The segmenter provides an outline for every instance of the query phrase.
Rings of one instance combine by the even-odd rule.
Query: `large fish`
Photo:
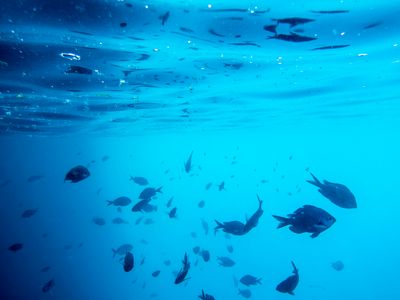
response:
[[[247,221],[244,227],[244,232],[247,233],[252,229],[256,227],[258,223],[259,219],[262,215],[263,214],[262,205],[263,201],[260,199],[258,195],[257,195],[259,206],[257,210]]]
[[[183,265],[181,269],[178,273],[177,275],[174,283],[177,284],[179,284],[186,280],[186,277],[190,268],[190,263],[188,260],[187,253],[185,253],[184,258],[183,262],[182,260]]]

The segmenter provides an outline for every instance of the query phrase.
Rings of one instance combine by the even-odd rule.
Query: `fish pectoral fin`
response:
[[[291,292],[289,292],[287,293],[294,296],[295,295],[293,291],[289,291]]]
[[[314,232],[311,236],[311,238],[315,238],[321,233],[319,232]]]

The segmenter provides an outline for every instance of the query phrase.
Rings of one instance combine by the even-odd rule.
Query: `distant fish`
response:
[[[245,224],[239,221],[234,221],[222,222],[222,223],[216,220],[215,221],[217,225],[214,230],[215,234],[219,229],[222,229],[224,232],[235,235],[243,235],[245,234],[244,229]]]
[[[276,39],[285,41],[290,42],[307,42],[318,39],[316,37],[312,37],[304,36],[293,33],[289,34],[275,34],[274,36],[267,38],[270,39]]]
[[[23,244],[21,243],[16,243],[12,244],[12,245],[8,247],[8,250],[12,252],[17,252],[23,249]]]
[[[73,53],[60,53],[60,56],[63,58],[73,61],[78,61],[82,58],[78,55]]]
[[[107,162],[105,161],[109,160],[110,157],[108,155],[104,155],[106,156],[103,156],[101,160],[103,161],[101,162]]]
[[[142,53],[139,58],[135,59],[138,61],[142,61],[147,60],[150,58],[150,55],[145,53]]]
[[[188,173],[191,171],[192,167],[192,161],[193,151],[192,151],[184,165],[185,169],[185,172]]]
[[[164,26],[168,20],[170,16],[170,12],[168,10],[166,13],[160,16],[159,17],[160,21],[161,19],[162,25],[163,26]]]
[[[363,27],[363,29],[370,29],[378,26],[382,24],[382,22],[374,22],[376,23],[372,23]]]
[[[291,295],[294,295],[294,291],[297,286],[299,282],[299,275],[298,270],[295,265],[294,262],[291,262],[293,267],[293,275],[289,276],[289,277],[277,285],[276,290],[282,293],[287,293]]]
[[[261,284],[261,278],[257,278],[252,275],[246,274],[248,275],[244,275],[240,280],[241,283],[247,286],[255,285],[260,284]]]
[[[46,176],[42,175],[33,175],[27,178],[27,182],[32,183],[40,180],[44,178]]]
[[[123,219],[119,217],[117,217],[113,219],[112,222],[114,224],[128,224],[128,222]]]
[[[234,249],[232,245],[227,245],[227,247],[226,247],[228,252],[231,253],[233,253]]]
[[[210,295],[205,293],[203,289],[202,292],[202,294],[198,296],[201,300],[215,300],[214,296]]]
[[[21,215],[22,218],[29,218],[36,214],[38,210],[39,209],[28,209],[24,211]]]
[[[171,197],[168,201],[166,205],[167,208],[170,208],[172,204],[172,202],[174,198],[175,197]]]
[[[219,265],[225,267],[231,267],[235,265],[235,261],[234,261],[228,257],[223,257],[224,256],[220,257],[217,257],[218,261],[219,261]]]
[[[99,226],[104,226],[106,223],[105,219],[100,217],[96,217],[92,218],[93,223]]]
[[[120,25],[121,28],[123,28],[127,27],[127,23],[125,22],[121,22]]]
[[[71,66],[64,72],[66,73],[79,74],[86,75],[90,75],[94,72],[91,69],[79,66]]]
[[[312,11],[314,10],[310,11],[314,13],[325,14],[334,14],[345,13],[349,13],[349,10],[328,10]]]
[[[249,41],[245,42],[239,42],[229,43],[229,45],[240,46],[250,46],[261,47],[260,45],[254,42],[250,42]],[[232,164],[234,164],[237,162],[232,162]]]
[[[131,252],[127,252],[124,259],[124,265],[123,263],[124,270],[125,272],[129,272],[133,269],[134,265],[134,257],[132,253]]]
[[[134,177],[130,176],[130,180],[139,185],[143,186],[148,185],[149,182],[148,181],[145,177]]]
[[[336,45],[324,46],[311,49],[311,51],[322,50],[326,50],[335,49],[344,48],[349,46],[351,45],[347,44],[345,45]]]
[[[51,279],[42,286],[42,292],[45,293],[49,292],[49,291],[55,287],[55,283],[54,279]]]
[[[144,224],[146,225],[150,225],[155,223],[153,219],[149,218],[147,218],[144,220]]]
[[[203,258],[204,262],[208,262],[210,259],[210,252],[207,250],[203,250],[200,252],[200,256]]]
[[[203,219],[201,219],[201,222],[203,230],[206,236],[207,234],[208,236],[209,228],[208,223]]]
[[[131,202],[131,201],[128,197],[122,196],[110,201],[111,200],[107,200],[108,204],[109,207],[111,205],[116,206],[128,206]]]
[[[225,187],[225,182],[223,181],[218,185],[218,189],[219,191],[226,190]]]
[[[247,289],[238,289],[238,294],[242,296],[247,299],[251,298],[252,295],[251,290]]]
[[[336,270],[337,271],[342,271],[344,268],[344,263],[342,261],[338,260],[339,261],[336,261],[332,263],[331,264],[332,268]]]
[[[140,199],[146,200],[150,200],[152,197],[156,195],[156,193],[162,193],[162,186],[156,189],[151,187],[146,188],[140,193],[139,198]]]
[[[73,183],[76,183],[81,181],[89,177],[90,176],[90,172],[89,171],[86,167],[79,165],[69,170],[65,176],[64,182],[65,181],[69,181]]]
[[[209,190],[212,185],[212,182],[210,182],[206,184],[205,189],[208,190]]]
[[[169,218],[176,218],[177,207],[173,207],[175,208],[172,208],[168,214]]]
[[[221,37],[226,37],[223,35],[218,33],[213,29],[212,28],[208,30],[209,33],[216,36]]]
[[[152,277],[156,277],[154,278],[158,277],[161,271],[159,270],[155,270],[157,271],[152,272]]]
[[[149,204],[150,200],[146,199],[138,201],[134,206],[133,206],[131,210],[134,212],[141,212],[145,211]]]
[[[180,27],[179,29],[184,32],[189,33],[193,33],[194,31],[192,29],[184,27]]]
[[[183,266],[182,267],[176,276],[174,284],[179,284],[186,280],[186,277],[190,268],[190,262],[188,261],[188,257],[186,253],[185,252],[184,258],[182,262]]]
[[[196,255],[200,253],[200,247],[198,246],[194,246],[196,247],[192,247],[194,248],[192,249],[194,253],[195,255],[196,253]]]
[[[292,27],[299,25],[302,25],[310,22],[314,22],[315,21],[314,19],[302,18],[297,17],[293,17],[291,18],[273,19],[271,20],[276,21],[277,21],[278,25],[280,23],[289,24],[291,28]]]
[[[165,266],[170,266],[171,265],[171,261],[169,260],[165,260],[164,263]]]
[[[205,202],[206,201],[203,200],[199,201],[198,206],[200,208],[204,208],[205,204]]]
[[[357,205],[355,197],[351,191],[343,184],[335,183],[325,180],[321,182],[311,173],[310,173],[314,180],[307,180],[307,182],[316,186],[319,188],[319,192],[326,198],[330,200],[333,203],[340,207],[345,208],[357,208]]]

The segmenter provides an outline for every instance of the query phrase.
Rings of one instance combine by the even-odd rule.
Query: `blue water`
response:
[[[238,280],[247,273],[261,279],[262,284],[250,287],[251,299],[397,299],[399,258],[398,177],[400,145],[398,139],[400,106],[399,102],[400,26],[398,1],[236,1],[192,1],[2,0],[0,7],[0,241],[0,299],[197,299],[202,290],[218,299],[245,299],[237,292],[248,288]],[[309,233],[297,234],[286,228],[278,229],[273,215],[284,216],[307,204],[324,209],[336,218],[336,222],[314,240]],[[336,206],[309,184],[310,171],[319,178],[343,184],[355,195],[358,207],[350,210]],[[255,228],[241,237],[214,231],[215,221],[245,221],[258,209],[257,194],[262,199],[264,212]],[[146,177],[150,187],[163,188],[151,201],[158,211],[143,213],[130,211],[144,187],[130,181],[130,176]],[[292,274],[291,260],[298,266],[300,279],[293,296],[276,291],[276,286]],[[131,244],[136,264],[131,272],[125,272],[123,266],[124,254],[113,257],[113,250],[124,244]],[[91,176],[77,183],[64,182],[67,172],[78,164],[88,168]],[[185,251],[191,264],[187,281],[174,285],[176,272],[180,270]],[[132,203],[125,207],[107,206],[107,202],[122,196],[130,197]],[[218,256],[229,256],[237,264],[228,268],[218,266]],[[207,263],[192,250],[196,246],[209,251],[212,258]],[[308,19],[292,26],[281,19],[294,17]],[[193,150],[192,168],[188,174],[183,165]],[[170,219],[167,213],[177,206],[177,219]],[[331,265],[339,260],[344,264],[343,270],[337,270]],[[21,242],[22,249],[12,252],[8,247]],[[28,209],[36,210],[30,218],[21,216]],[[47,292],[42,289],[51,279],[54,284]],[[105,225],[95,224],[94,218],[104,218]],[[121,217],[126,223],[114,224],[112,220]],[[209,233],[205,232],[201,222],[208,223]],[[223,181],[226,190],[217,189]],[[165,206],[173,196],[172,207]],[[151,276],[157,270],[161,271],[158,277]]]

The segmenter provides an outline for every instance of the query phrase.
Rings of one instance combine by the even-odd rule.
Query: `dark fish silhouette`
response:
[[[123,28],[127,27],[127,23],[125,22],[121,22],[120,25],[121,28]]]
[[[213,29],[209,29],[208,32],[213,35],[220,37],[226,37],[223,35],[218,33]]]
[[[155,270],[157,271],[152,272],[152,277],[158,277],[161,271],[159,270]]]
[[[346,44],[348,45],[338,45],[324,46],[311,49],[311,51],[322,50],[328,50],[333,49],[344,48],[349,46],[351,45]]]
[[[252,275],[246,274],[248,275],[244,275],[240,280],[241,283],[247,286],[255,285],[260,284],[261,284],[261,278],[257,278]]]
[[[162,193],[162,186],[156,189],[156,188],[149,187],[144,189],[140,194],[138,198],[140,199],[147,200],[151,200],[152,197],[156,195],[156,193]]]
[[[135,212],[140,212],[148,210],[148,208],[150,200],[146,199],[142,200],[141,200],[135,204],[132,208],[132,211]]]
[[[89,177],[90,176],[90,172],[89,171],[86,167],[79,165],[70,170],[66,175],[64,181],[69,181],[73,183],[76,183],[85,179]]]
[[[263,29],[269,32],[276,33],[277,33],[276,29],[277,25],[264,25]]]
[[[12,244],[11,246],[9,246],[8,250],[14,252],[15,252],[19,251],[23,249],[23,244],[21,243],[16,243]]]
[[[54,279],[51,279],[42,286],[42,292],[45,293],[49,292],[49,291],[55,287],[55,283]]]
[[[235,265],[235,260],[234,262],[231,258],[227,257],[223,257],[223,256],[221,257],[217,257],[218,261],[219,261],[219,265],[225,267],[231,267]]]
[[[258,44],[253,42],[237,42],[233,43],[229,43],[229,45],[242,46],[249,46],[262,47]]]
[[[291,42],[306,42],[314,40],[315,40],[318,38],[299,35],[295,33],[290,33],[292,34],[275,34],[274,36],[267,38],[270,39],[276,39]]]
[[[296,210],[293,214],[289,214],[287,218],[276,216],[272,216],[279,221],[278,228],[281,228],[285,226],[290,225],[289,229],[293,232],[299,234],[306,232],[312,233],[311,237],[314,238],[324,231],[331,227],[335,222],[335,218],[328,213],[322,209],[311,205],[306,205]]]
[[[184,165],[185,169],[185,172],[188,173],[191,171],[192,167],[192,159],[193,151],[192,151]]]
[[[192,29],[184,27],[180,27],[179,29],[184,32],[189,33],[193,33],[194,31]]]
[[[109,200],[107,200],[108,204],[109,207],[111,205],[116,206],[126,206],[130,204],[131,202],[131,201],[128,197],[122,196],[123,197],[119,197],[111,201]]]
[[[212,182],[210,182],[206,184],[205,189],[208,190],[209,190],[212,185]]]
[[[344,269],[344,265],[342,261],[338,260],[339,261],[334,262],[331,264],[332,268],[336,270],[337,271],[342,271]]]
[[[172,208],[168,214],[169,218],[176,218],[177,207],[173,207],[175,208]]]
[[[205,300],[215,300],[215,298],[211,295],[205,293],[203,289],[202,291],[202,294],[198,296],[200,299]]]
[[[224,181],[222,182],[218,185],[218,189],[219,191],[226,190],[225,187],[225,182]]]
[[[23,218],[29,218],[36,214],[38,210],[36,209],[28,209],[24,211],[21,216]]]
[[[142,177],[134,177],[130,176],[130,180],[139,185],[144,186],[148,184],[148,180],[146,178]]]
[[[106,223],[105,219],[100,217],[94,217],[92,220],[94,224],[98,225],[99,226],[104,226]]]
[[[193,251],[196,255],[199,254],[200,250],[200,247],[198,246],[194,246],[196,247],[193,247],[192,251],[193,249]]]
[[[314,13],[325,14],[332,14],[347,13],[350,11],[348,10],[322,10],[318,11],[310,11]]]
[[[315,21],[314,19],[302,18],[297,17],[293,17],[291,18],[273,19],[272,20],[277,22],[278,24],[280,23],[289,24],[291,28],[292,27],[299,25],[302,25],[310,22],[314,22]]]
[[[222,223],[216,220],[214,221],[218,224],[217,225],[214,230],[215,234],[219,229],[222,229],[224,232],[235,235],[243,235],[245,234],[244,227],[246,225],[239,221],[234,221],[224,222]]]
[[[370,24],[363,27],[363,29],[370,29],[378,26],[382,24],[382,22],[377,22]]]
[[[124,255],[128,252],[130,252],[133,248],[134,247],[130,244],[122,244],[116,249],[112,249],[113,255],[114,258],[117,255]]]
[[[251,290],[247,289],[242,289],[244,290],[238,289],[238,294],[244,297],[245,298],[251,298],[252,295]]]
[[[292,260],[293,271],[293,275],[290,276],[286,279],[277,285],[276,290],[282,293],[287,293],[291,295],[294,295],[294,292],[293,292],[297,286],[299,282],[299,277],[298,270],[295,265],[293,261]]]
[[[200,208],[204,208],[205,204],[205,202],[206,201],[203,200],[199,201],[198,206]]]
[[[113,219],[112,222],[114,224],[128,224],[128,222],[123,219],[119,217],[117,217]]]
[[[77,74],[90,75],[94,72],[92,70],[84,67],[78,66],[71,66],[64,72],[68,73]]]
[[[171,197],[168,201],[166,205],[168,209],[169,208],[170,208],[172,204],[172,202],[174,198],[175,197]]]
[[[188,260],[187,253],[185,253],[184,258],[182,262],[183,266],[182,267],[178,273],[177,275],[174,283],[177,284],[179,284],[186,280],[186,277],[190,268],[190,263]]]
[[[310,173],[314,180],[308,180],[306,181],[318,187],[319,189],[318,191],[325,197],[338,206],[344,208],[357,208],[357,205],[355,197],[352,193],[347,187],[342,184],[337,183],[333,183],[325,180],[321,183],[312,173]]]
[[[262,206],[263,201],[260,199],[258,195],[257,195],[259,206],[257,210],[247,221],[243,229],[245,233],[248,233],[249,231],[257,226],[259,220],[263,213]]]
[[[168,20],[170,16],[170,12],[168,10],[166,13],[160,16],[159,17],[159,18],[162,22],[162,26],[164,26]]]
[[[134,266],[134,257],[132,253],[131,252],[127,252],[125,256],[124,261],[123,267],[125,272],[128,272],[132,270]]]
[[[204,262],[208,262],[210,259],[210,252],[207,250],[203,250],[200,252],[200,256],[203,258]]]

